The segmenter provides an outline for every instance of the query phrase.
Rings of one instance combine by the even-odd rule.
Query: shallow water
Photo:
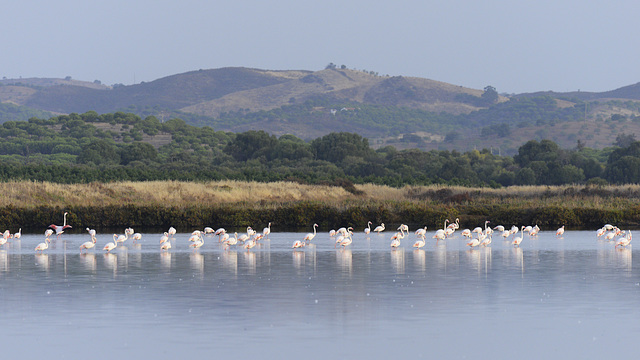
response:
[[[90,238],[85,234],[65,234],[41,255],[33,251],[44,236],[27,234],[0,247],[0,345],[13,358],[74,358],[79,353],[98,359],[139,356],[146,358],[172,359],[189,356],[279,358],[301,357],[311,359],[345,358],[485,358],[491,356],[502,358],[588,358],[635,357],[634,343],[640,334],[640,270],[633,263],[634,251],[630,248],[615,249],[612,242],[600,241],[592,231],[567,231],[561,239],[551,232],[542,232],[536,239],[526,236],[519,249],[495,236],[491,247],[468,249],[460,235],[437,244],[429,238],[424,250],[413,250],[414,235],[404,239],[400,249],[390,249],[390,232],[372,235],[356,234],[352,245],[345,249],[334,249],[334,238],[320,232],[309,246],[299,250],[290,249],[294,240],[303,238],[302,233],[273,233],[250,252],[238,247],[225,251],[215,237],[206,237],[205,245],[195,252],[188,248],[188,234],[177,234],[168,253],[159,252],[160,234],[145,234],[137,246],[128,241],[108,255],[101,249],[112,237],[99,234],[96,248],[81,256],[77,247]]]

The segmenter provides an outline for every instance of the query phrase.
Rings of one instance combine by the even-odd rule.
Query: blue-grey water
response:
[[[477,358],[635,358],[635,342],[640,336],[640,269],[633,262],[632,247],[614,249],[614,243],[596,239],[595,231],[568,231],[559,239],[553,231],[541,232],[537,239],[526,236],[518,249],[497,235],[490,247],[469,249],[460,234],[436,244],[432,231],[423,250],[413,250],[415,234],[403,239],[400,249],[389,248],[391,232],[367,236],[358,232],[347,249],[334,248],[335,240],[321,231],[305,249],[293,250],[290,245],[305,234],[275,232],[249,251],[237,246],[225,251],[215,236],[207,236],[203,247],[194,251],[188,247],[190,234],[177,234],[168,253],[159,251],[159,233],[144,233],[139,245],[127,241],[109,254],[101,249],[113,237],[99,233],[96,247],[81,256],[78,247],[90,237],[86,234],[64,234],[40,255],[33,250],[45,237],[28,233],[0,247],[0,345],[7,358],[78,358],[78,354],[94,359],[134,358],[171,359],[190,357],[279,359],[428,358],[472,359]]]

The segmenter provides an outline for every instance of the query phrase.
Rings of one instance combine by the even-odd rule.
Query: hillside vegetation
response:
[[[98,115],[95,111],[82,114],[63,115],[47,119],[32,118],[28,121],[10,121],[0,125],[0,180],[32,180],[65,183],[88,183],[93,182],[171,180],[208,181],[212,180],[287,181],[338,186],[357,194],[354,183],[371,183],[395,186],[439,184],[498,187],[516,185],[555,185],[579,183],[601,184],[640,183],[640,143],[631,135],[620,135],[614,140],[619,146],[598,150],[581,145],[571,150],[562,149],[551,140],[529,141],[519,147],[514,157],[497,155],[486,149],[464,152],[441,150],[424,151],[415,149],[401,150],[388,146],[374,149],[366,138],[354,133],[336,132],[308,141],[289,135],[277,136],[254,130],[238,133],[216,131],[209,127],[193,127],[179,118],[161,122],[155,117],[141,118],[134,114],[118,113]]]

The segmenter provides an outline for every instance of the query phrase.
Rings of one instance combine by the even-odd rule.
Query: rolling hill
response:
[[[398,76],[379,76],[375,73],[331,66],[321,71],[291,70],[276,71],[236,67],[217,69],[192,71],[138,84],[106,86],[96,82],[84,82],[71,79],[5,79],[0,81],[0,102],[9,103],[22,108],[61,114],[95,111],[99,113],[122,111],[135,113],[141,116],[180,117],[188,123],[228,131],[264,130],[276,135],[292,134],[304,139],[311,139],[336,131],[356,132],[369,138],[375,147],[390,145],[400,148],[445,149],[469,150],[475,148],[495,148],[504,153],[512,153],[521,144],[530,139],[552,138],[564,147],[573,147],[579,139],[585,146],[608,147],[618,133],[640,134],[640,83],[601,93],[578,92],[566,93],[543,92],[500,97],[496,103],[481,103],[483,91],[421,78]],[[14,119],[9,116],[0,121]]]

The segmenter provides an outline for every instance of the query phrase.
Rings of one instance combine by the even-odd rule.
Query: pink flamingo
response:
[[[47,237],[45,240],[45,242],[39,243],[35,248],[36,253],[38,251],[40,251],[41,253],[45,250],[48,249],[48,242],[50,242],[50,239]]]
[[[91,241],[88,241],[80,245],[80,252],[81,254],[83,249],[87,250],[93,248],[95,245],[97,240],[96,239],[94,236],[91,236]]]
[[[364,229],[364,233],[368,235],[369,233],[370,235],[372,221],[368,221],[367,228]]]
[[[313,227],[313,233],[309,233],[303,238],[303,242],[304,241],[310,242],[316,235],[316,229],[318,226],[318,224],[314,224]]]
[[[113,234],[113,242],[110,242],[106,244],[103,248],[104,251],[105,249],[108,253],[109,252],[117,247],[117,240],[118,236],[117,234]]]
[[[68,213],[66,211],[63,216],[64,219],[63,224],[62,226],[57,225],[53,224],[49,225],[49,228],[51,228],[55,231],[58,239],[64,232],[66,228],[72,228],[72,226],[66,224],[66,217]]]

